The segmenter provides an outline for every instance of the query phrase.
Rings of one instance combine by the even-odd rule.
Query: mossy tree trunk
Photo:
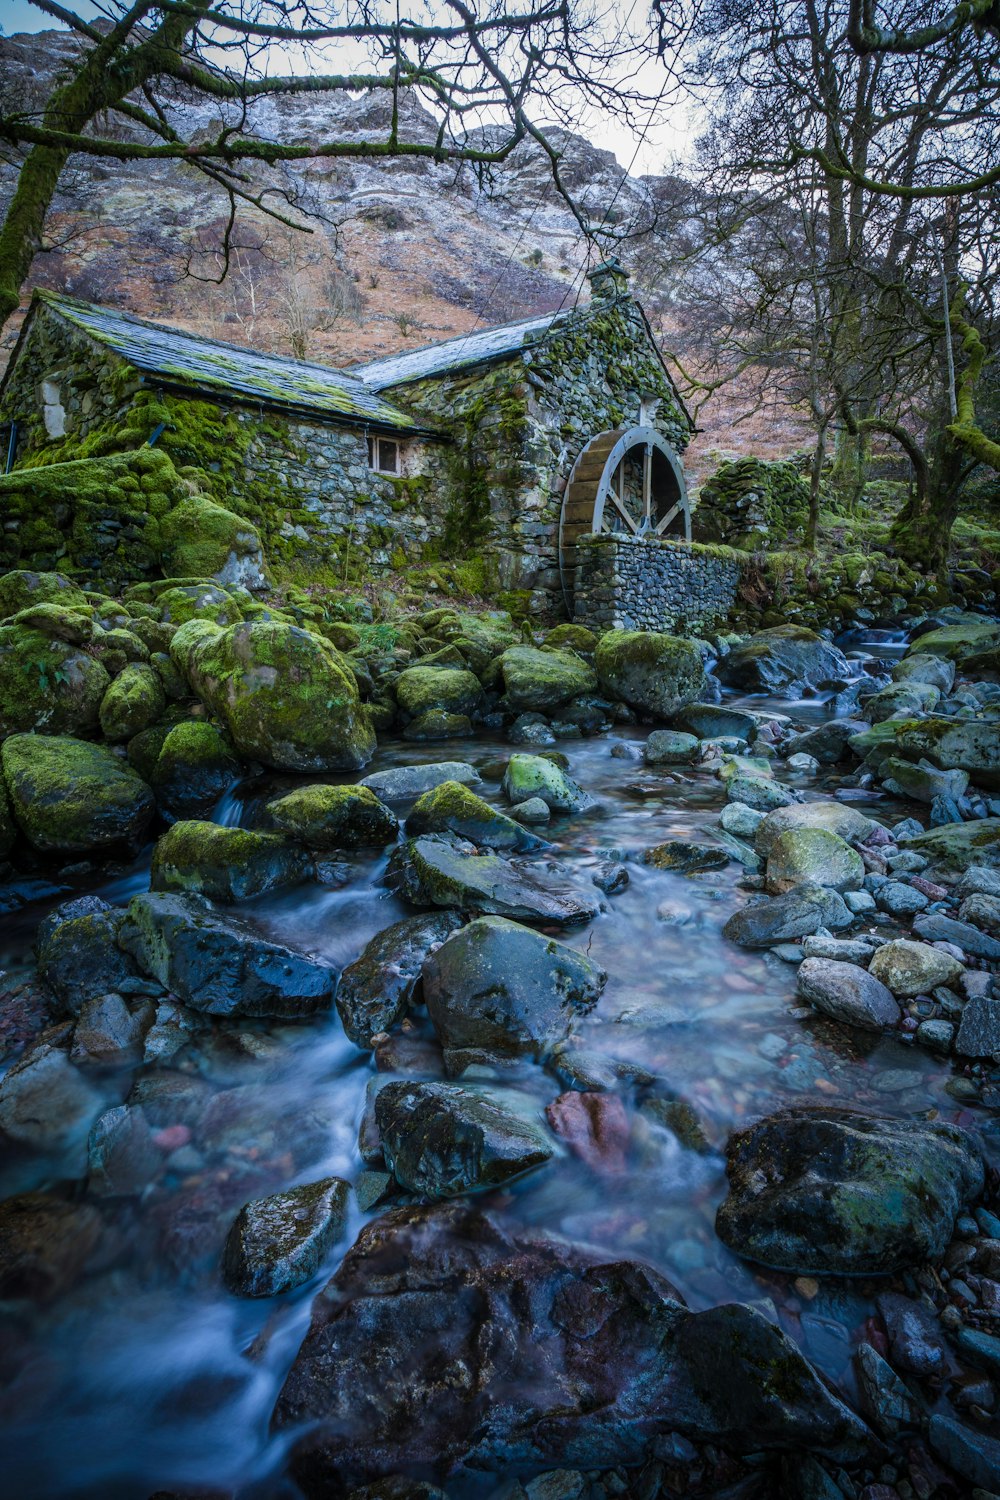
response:
[[[942,574],[947,566],[951,531],[957,516],[959,494],[968,470],[966,459],[947,428],[942,428],[932,441],[925,474],[917,473],[911,494],[893,522],[890,533],[890,546],[897,556],[928,574]]]

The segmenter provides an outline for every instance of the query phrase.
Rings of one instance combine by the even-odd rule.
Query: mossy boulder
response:
[[[601,637],[596,654],[596,668],[602,691],[657,720],[670,721],[683,707],[704,697],[707,684],[701,656],[696,646],[682,638],[658,632],[613,630]]]
[[[151,890],[195,892],[223,903],[243,902],[276,888],[297,884],[308,877],[312,867],[306,853],[280,836],[194,820],[176,822],[158,841],[153,853],[150,880]]]
[[[42,572],[20,569],[11,571],[0,576],[0,620],[5,620],[27,608],[49,604],[63,610],[86,605],[86,598],[82,590],[61,574],[54,572]]]
[[[398,821],[390,809],[367,787],[358,785],[340,786],[321,784],[297,789],[267,804],[267,815],[272,825],[309,848],[319,850],[379,847],[395,842],[398,835]]]
[[[592,656],[596,650],[599,638],[596,633],[584,626],[576,623],[563,623],[548,631],[544,638],[544,643],[547,648],[562,648],[585,655]]]
[[[516,645],[520,637],[514,629],[510,615],[505,612],[477,614],[448,612],[433,624],[432,632],[437,639],[454,644],[475,674],[479,677],[490,662],[510,646]]]
[[[101,703],[111,679],[104,666],[81,649],[62,640],[16,625],[0,626],[0,736],[36,731],[48,734],[77,734],[90,732],[98,726]]]
[[[239,602],[224,589],[211,581],[174,584],[157,596],[157,603],[160,609],[162,622],[176,626],[197,619],[223,626],[231,625],[242,620],[243,612]]]
[[[386,883],[412,905],[500,915],[515,919],[557,925],[571,925],[585,922],[597,913],[597,900],[543,880],[528,870],[520,869],[497,853],[478,854],[472,845],[454,843],[439,836],[430,835],[404,841],[391,855],[386,875]]]
[[[502,783],[503,792],[511,804],[516,806],[533,798],[540,798],[553,812],[578,812],[586,803],[586,797],[581,787],[550,759],[544,756],[525,754],[514,754],[509,760]]]
[[[96,634],[91,606],[68,607],[58,604],[43,603],[27,607],[13,617],[11,624],[27,630],[34,630],[50,639],[63,641],[73,646],[85,646],[90,644]]]
[[[160,718],[166,705],[166,697],[158,675],[151,666],[141,663],[130,663],[113,679],[103,697],[100,708],[100,725],[105,738],[113,743],[124,742],[148,728]]]
[[[507,708],[513,712],[537,711],[548,712],[562,706],[578,696],[593,693],[598,685],[596,671],[571,650],[516,646],[506,650],[499,659]]]
[[[842,687],[851,677],[851,669],[842,653],[816,633],[802,626],[782,625],[759,632],[732,650],[717,666],[717,675],[725,685],[753,692],[775,693],[785,689]]]
[[[409,722],[403,730],[403,739],[414,742],[427,742],[459,738],[470,738],[473,734],[473,724],[467,715],[436,708],[428,710]]]
[[[448,781],[424,793],[415,804],[406,821],[406,832],[412,837],[433,833],[452,833],[475,844],[495,849],[521,851],[540,847],[543,842],[511,818],[500,812],[466,786],[454,781]]]
[[[766,888],[773,894],[780,894],[800,885],[825,887],[841,892],[861,889],[864,880],[865,867],[860,855],[836,833],[824,828],[800,828],[789,828],[778,834],[770,844],[766,868]]]
[[[173,817],[186,817],[209,811],[240,776],[242,768],[231,743],[217,726],[204,720],[186,720],[166,729],[152,764],[148,779],[160,806]],[[132,759],[132,745],[128,752]]]
[[[1000,818],[993,817],[969,822],[940,825],[905,841],[905,848],[926,856],[930,860],[932,868],[945,874],[957,874],[977,865],[1000,869]]]
[[[435,709],[450,714],[468,716],[477,708],[482,696],[482,689],[478,678],[467,670],[442,667],[415,666],[401,673],[394,687],[400,708],[414,720]]]
[[[214,577],[224,584],[254,589],[265,586],[263,547],[259,533],[251,523],[203,496],[194,496],[180,502],[163,519],[160,525],[161,565],[165,575]]]
[[[14,846],[17,838],[17,827],[7,792],[5,783],[0,777],[0,859],[6,857]]]
[[[912,682],[925,683],[933,686],[943,693],[949,693],[954,683],[956,671],[955,664],[948,658],[928,653],[918,651],[909,653],[893,665],[890,673],[896,682]]]
[[[43,853],[93,853],[117,846],[138,847],[152,819],[155,804],[151,790],[125,761],[106,748],[70,737],[17,734],[5,740],[0,756],[15,821],[33,847]]]
[[[918,715],[933,710],[940,697],[940,690],[931,684],[908,680],[891,684],[864,701],[863,709],[866,718],[874,725],[892,719]]]
[[[878,825],[864,814],[849,805],[831,800],[817,800],[780,807],[768,813],[758,827],[754,842],[758,853],[768,857],[778,839],[789,830],[820,830],[829,832],[849,843],[862,842],[874,832]]]
[[[995,620],[990,620],[974,614],[966,614],[958,621],[924,633],[913,641],[907,654],[927,654],[944,657],[961,664],[968,658],[1000,645],[1000,624]]]
[[[276,770],[309,772],[358,769],[369,761],[375,749],[375,737],[361,703],[356,681],[344,659],[328,641],[301,628],[278,622],[255,622],[215,630],[203,623],[197,634],[178,647],[179,631],[172,644],[172,657],[179,655],[193,690],[226,727],[238,753]]]
[[[989,789],[1000,789],[1000,724],[981,720],[940,718],[934,717],[904,722],[897,727],[893,748],[897,754],[908,760],[926,759],[942,770],[964,770],[975,783]]]

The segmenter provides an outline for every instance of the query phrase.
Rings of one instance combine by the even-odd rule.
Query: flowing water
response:
[[[600,1004],[580,1029],[579,1046],[655,1075],[661,1089],[690,1106],[705,1139],[686,1145],[652,1113],[634,1110],[629,1154],[621,1171],[597,1174],[567,1152],[489,1201],[501,1214],[619,1254],[646,1258],[666,1275],[696,1309],[735,1299],[755,1302],[777,1319],[842,1390],[852,1393],[850,1353],[872,1303],[861,1283],[814,1284],[751,1269],[732,1256],[713,1235],[713,1217],[726,1189],[722,1147],[734,1126],[786,1103],[818,1100],[967,1122],[973,1117],[943,1090],[951,1068],[900,1040],[850,1032],[796,1005],[794,967],[773,955],[736,949],[718,935],[725,918],[745,900],[739,865],[689,878],[657,870],[629,857],[672,836],[700,837],[712,829],[725,795],[709,769],[654,770],[609,752],[616,741],[641,746],[643,731],[562,743],[572,774],[595,799],[591,811],[551,823],[548,834],[563,876],[587,889],[599,864],[627,859],[630,882],[588,926],[558,936],[589,953],[611,976]],[[232,1023],[200,1030],[174,1062],[192,1091],[191,1134],[140,1199],[103,1204],[120,1237],[113,1262],[29,1317],[21,1307],[10,1317],[0,1399],[2,1492],[23,1500],[78,1496],[133,1500],[180,1486],[260,1496],[295,1493],[280,1480],[286,1439],[268,1435],[269,1412],[307,1324],[309,1304],[324,1275],[295,1294],[270,1300],[239,1300],[223,1290],[217,1262],[227,1225],[246,1199],[333,1173],[354,1179],[363,1166],[355,1144],[373,1064],[346,1041],[335,1013],[306,1024]],[[266,933],[341,967],[356,957],[371,936],[408,913],[380,884],[386,861],[382,856],[352,859],[329,886],[309,884],[242,908]],[[470,759],[484,769],[483,794],[500,806],[499,772],[511,746],[482,739],[422,747],[384,746],[371,769],[420,760]],[[0,1180],[3,1194],[35,1188],[66,1191],[81,1174],[79,1141],[58,1162],[19,1157]],[[7,971],[30,967],[33,929],[57,896],[43,887],[4,920]],[[121,904],[147,884],[148,856],[92,885],[82,876],[69,882]],[[261,799],[290,778],[239,786],[216,810],[219,822],[252,824]],[[565,1085],[528,1065],[498,1079],[537,1111]],[[819,699],[793,704],[757,699],[749,702],[814,722],[829,710]],[[811,796],[836,792],[837,775],[795,776],[779,765],[778,774]],[[329,1274],[363,1221],[356,1209],[324,1269]],[[857,804],[892,822],[914,809],[874,799]],[[132,1074],[99,1080],[109,1105],[122,1101]],[[849,642],[885,656],[896,641]]]

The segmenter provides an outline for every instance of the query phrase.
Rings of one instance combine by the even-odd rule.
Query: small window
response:
[[[400,471],[400,448],[397,441],[379,437],[368,437],[368,459],[369,467],[375,471],[397,475]]]

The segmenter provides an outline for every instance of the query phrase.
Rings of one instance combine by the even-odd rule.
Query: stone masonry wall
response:
[[[719,626],[734,609],[741,573],[740,564],[717,556],[695,544],[621,535],[600,534],[584,538],[579,545],[575,585],[575,620],[598,632],[612,628],[657,630],[681,633]]]

